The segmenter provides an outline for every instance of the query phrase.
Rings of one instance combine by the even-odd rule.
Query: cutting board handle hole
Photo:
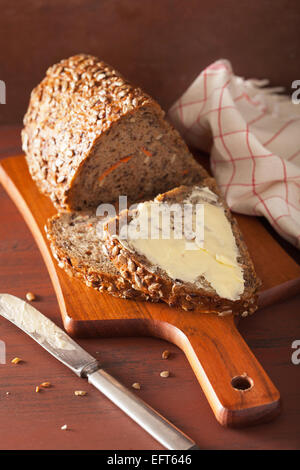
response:
[[[245,391],[249,390],[253,387],[254,383],[252,379],[245,373],[241,375],[233,377],[231,381],[231,384],[234,389],[240,391]]]

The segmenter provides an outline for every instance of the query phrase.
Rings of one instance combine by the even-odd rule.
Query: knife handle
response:
[[[165,447],[171,450],[196,450],[200,448],[187,436],[166,419],[109,374],[104,369],[100,369],[88,375],[88,382],[95,386],[101,392],[137,423],[153,437]]]

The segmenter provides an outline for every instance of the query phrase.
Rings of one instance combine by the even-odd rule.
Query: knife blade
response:
[[[176,450],[194,450],[199,449],[195,442],[142,400],[103,369],[97,360],[82,348],[59,327],[30,304],[10,294],[0,294],[0,314],[27,334],[58,360],[68,367],[80,377],[85,378],[136,422],[167,449]]]

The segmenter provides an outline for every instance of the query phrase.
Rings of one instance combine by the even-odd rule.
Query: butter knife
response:
[[[84,350],[59,327],[31,305],[12,295],[6,294],[0,294],[0,314],[5,318],[10,321],[26,333],[57,359],[72,370],[78,377],[85,378],[124,412],[166,448],[173,450],[196,450],[200,448],[188,437],[171,423],[103,369],[96,359]]]

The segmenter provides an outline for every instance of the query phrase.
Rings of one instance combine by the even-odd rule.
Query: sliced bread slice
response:
[[[105,226],[105,244],[111,260],[122,275],[136,289],[156,300],[160,299],[172,306],[190,310],[196,309],[202,312],[214,312],[221,316],[232,313],[246,316],[257,309],[257,297],[256,293],[260,283],[256,276],[251,259],[239,228],[220,194],[213,178],[206,178],[200,186],[181,186],[158,196],[152,201],[141,203],[131,210],[121,212],[118,217],[110,220]],[[141,227],[144,220],[144,228],[155,227],[153,223],[153,207],[170,207],[175,204],[175,210],[171,219],[170,236],[162,238],[162,219],[155,220],[159,235],[154,238],[144,233],[141,238]],[[180,229],[181,238],[177,239],[174,232],[183,218],[184,205],[192,207],[192,229],[196,230],[195,222],[199,224],[195,212],[197,203],[203,209],[204,217],[203,242],[193,235],[193,230],[188,228],[187,233]],[[125,239],[122,231],[127,223],[128,231]],[[180,219],[174,217],[180,213]],[[135,238],[138,231],[139,237]]]
[[[74,276],[84,281],[87,285],[96,289],[102,292],[106,292],[118,297],[140,300],[146,300],[150,297],[139,291],[135,290],[120,274],[111,262],[105,253],[106,249],[97,233],[97,224],[101,223],[101,218],[90,212],[70,212],[58,214],[49,219],[45,228],[50,244],[53,255],[58,262],[60,267],[64,269],[69,275]]]

